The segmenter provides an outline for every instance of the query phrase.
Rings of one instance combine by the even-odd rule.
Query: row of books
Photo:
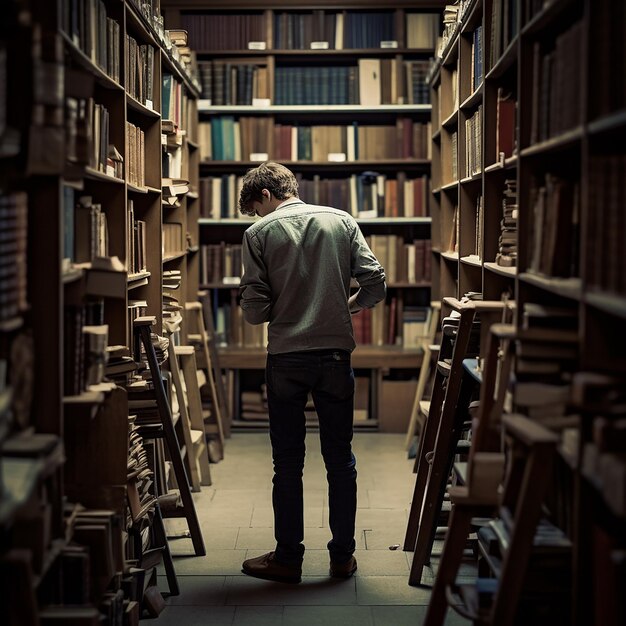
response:
[[[2,244],[0,248],[0,321],[11,319],[24,312],[27,308],[27,270],[28,204],[27,194],[22,192],[0,195],[0,240]]]
[[[242,105],[252,105],[254,101],[260,99],[264,101],[271,98],[269,87],[269,71],[266,66],[257,64],[214,61],[199,63],[198,67],[202,90],[202,98],[217,106]]]
[[[607,2],[594,3],[594,9],[590,17],[590,25],[589,40],[595,43],[590,50],[592,57],[591,64],[593,71],[589,73],[590,89],[589,111],[591,119],[623,109],[626,105],[626,81],[620,80],[615,80],[615,76],[623,76],[626,69],[626,47],[621,26],[626,18],[625,11],[623,4]]]
[[[109,248],[109,237],[106,213],[102,210],[102,204],[94,202],[92,196],[80,196],[73,207],[66,207],[64,212],[68,220],[74,223],[73,249],[69,248],[66,252],[66,257],[77,263],[90,263],[97,257],[107,257]],[[72,210],[74,215],[72,220],[71,214]]]
[[[510,158],[516,151],[516,147],[517,101],[512,93],[507,93],[504,89],[500,87],[497,92],[496,113],[496,141],[495,162],[501,162],[503,158]]]
[[[483,79],[483,33],[482,26],[478,26],[474,31],[472,37],[470,83],[474,92],[479,86]]]
[[[367,236],[366,240],[372,251],[385,270],[386,280],[389,285],[400,283],[420,284],[431,280],[431,240],[422,239],[405,242],[404,237],[397,235],[383,235],[373,234]]]
[[[106,359],[105,353],[108,336],[108,328],[104,323],[104,303],[100,301],[93,301],[83,305],[68,305],[64,307],[64,338],[63,345],[64,355],[63,362],[64,372],[63,377],[64,395],[69,396],[79,395],[86,390],[88,385],[97,384],[102,381]]]
[[[623,253],[626,242],[626,223],[624,209],[626,198],[626,190],[624,186],[624,174],[626,166],[626,158],[622,155],[594,155],[589,158],[589,193],[588,249],[586,255],[588,284],[593,288],[622,295],[626,295],[626,272],[624,268]]]
[[[188,99],[182,88],[182,84],[171,74],[164,72],[162,79],[162,96],[161,109],[162,119],[172,121],[178,128],[188,128],[189,117],[188,106]]]
[[[138,187],[145,187],[145,135],[143,130],[139,127],[129,122],[126,122],[126,140],[127,150],[126,163],[127,169],[126,174],[128,183]]]
[[[569,29],[557,37],[553,50],[545,50],[539,41],[533,45],[532,95],[531,110],[531,143],[543,141],[569,130],[581,123],[582,111],[578,76],[582,61],[582,53],[579,44],[583,35],[582,22],[577,22]]]
[[[60,17],[62,29],[75,45],[83,51],[90,60],[116,81],[120,83],[120,27],[118,22],[108,17],[105,4],[102,0],[62,0],[60,7],[61,13]]]
[[[249,44],[253,42],[262,45],[261,49],[265,49],[267,40],[265,20],[262,12],[256,13],[235,14],[199,13],[181,13],[181,27],[188,32],[188,38],[189,46],[196,51],[211,50],[244,50],[249,48]]]
[[[482,195],[478,195],[474,204],[475,211],[474,212],[474,247],[473,256],[477,257],[481,261],[483,257],[483,235],[484,213],[484,200]]]
[[[375,346],[392,345],[397,345],[407,349],[418,349],[423,347],[428,328],[431,311],[428,307],[405,306],[402,298],[394,296],[387,301],[380,302],[373,308],[363,310],[352,316],[353,331],[355,340],[358,345],[371,345]]]
[[[200,154],[202,161],[240,160],[260,160],[259,156],[280,160],[325,162],[332,161],[374,161],[396,159],[429,159],[431,146],[431,124],[415,122],[409,118],[398,118],[395,125],[361,125],[355,122],[350,125],[318,125],[312,126],[284,124],[275,124],[273,119],[262,117],[241,117],[236,120],[233,116],[220,116],[199,124]]]
[[[186,247],[185,245],[184,238],[183,227],[181,223],[175,222],[164,222],[162,226],[163,242],[163,254],[165,258],[178,254],[184,251]]]
[[[275,49],[299,50],[314,49],[358,49],[388,47],[397,47],[402,37],[394,11],[332,11],[314,10],[293,12],[277,11],[273,17],[273,45]],[[266,17],[260,12],[256,14],[186,14],[182,16],[182,27],[189,32],[189,41],[192,48],[199,50],[229,50],[266,49],[268,42]],[[421,49],[434,49],[439,30],[439,15],[435,13],[410,12],[406,14],[406,47]]]
[[[200,283],[204,285],[227,283],[238,284],[243,274],[242,259],[242,244],[228,244],[222,241],[220,244],[210,244],[201,246]]]
[[[146,261],[147,257],[147,252],[146,221],[135,219],[134,201],[129,198],[128,203],[128,209],[127,250],[128,257],[127,262],[127,270],[129,275],[140,273],[146,271],[147,267]]]
[[[412,179],[407,178],[405,172],[398,172],[395,179],[371,172],[366,174],[337,179],[323,179],[318,174],[307,180],[299,172],[296,176],[298,181],[300,197],[309,204],[332,206],[345,210],[355,217],[364,218],[391,217],[424,217],[428,215],[429,183],[428,177],[424,176]],[[220,177],[201,178],[200,186],[201,215],[206,218],[223,219],[240,217],[237,208],[242,178],[234,175],[224,175]]]
[[[123,158],[117,149],[109,143],[109,114],[105,107],[96,103],[92,98],[82,99],[67,97],[65,103],[66,116],[65,120],[66,158],[69,163],[77,165],[86,165],[109,175],[119,178],[123,178]]]
[[[543,180],[535,180],[530,192],[530,205],[532,209],[532,224],[528,260],[528,270],[548,276],[561,277],[579,277],[578,259],[580,223],[580,187],[578,182],[565,179],[548,172]]]
[[[477,109],[473,115],[465,121],[465,177],[469,177],[482,172],[482,105],[479,105]]]
[[[125,75],[126,91],[133,97],[141,103],[152,109],[154,105],[154,57],[155,51],[152,45],[139,45],[134,38],[127,34],[125,36]]]
[[[497,264],[502,266],[513,267],[517,265],[517,229],[518,211],[517,188],[517,181],[513,179],[507,179],[504,183],[504,189],[502,203],[503,216],[501,222],[501,233],[499,238],[497,255],[495,260]]]
[[[490,31],[490,44],[489,67],[493,67],[518,33],[519,29],[516,0],[493,0],[491,11],[491,15],[489,18],[491,26]]]
[[[394,59],[359,59],[357,66],[280,66],[275,68],[275,85],[274,104],[279,105],[337,104],[359,104],[367,106],[377,106],[383,104],[429,104],[430,95],[426,78],[431,64],[428,60],[405,61]]]

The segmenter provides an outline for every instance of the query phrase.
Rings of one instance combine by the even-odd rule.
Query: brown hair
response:
[[[248,171],[243,178],[243,182],[239,202],[239,211],[245,215],[255,215],[251,202],[262,200],[262,190],[267,188],[276,199],[282,200],[292,197],[298,197],[298,184],[294,175],[289,169],[282,165],[274,162],[268,161],[255,168]]]

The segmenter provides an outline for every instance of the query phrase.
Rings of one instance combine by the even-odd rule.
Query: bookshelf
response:
[[[550,517],[572,540],[571,609],[563,624],[618,623],[624,603],[605,589],[623,584],[623,560],[611,560],[623,546],[624,511],[620,494],[609,488],[600,465],[606,461],[617,475],[624,475],[623,446],[616,444],[611,457],[600,436],[599,414],[614,428],[612,420],[624,413],[616,397],[589,407],[590,380],[601,380],[606,394],[612,384],[623,389],[626,366],[623,341],[619,340],[626,309],[621,249],[625,227],[618,204],[623,201],[624,139],[626,131],[626,100],[620,76],[624,67],[624,7],[608,1],[555,0],[551,2],[495,0],[472,0],[458,4],[459,15],[445,14],[444,35],[430,79],[432,106],[432,299],[480,292],[485,300],[500,300],[505,293],[516,302],[516,325],[521,338],[515,366],[516,390],[512,395],[513,408],[547,424],[558,433],[559,465],[547,504]],[[569,406],[551,407],[549,417],[521,396],[525,383],[540,383],[567,395]],[[543,356],[528,356],[527,328],[546,326]],[[570,334],[571,348],[563,348],[555,328]],[[607,578],[600,586],[592,584],[597,576]]]
[[[198,156],[196,106],[200,87],[188,61],[163,31],[158,4],[113,0],[101,2],[11,0],[4,9],[0,37],[0,206],[3,236],[11,231],[11,246],[2,249],[3,278],[0,282],[0,464],[0,528],[6,540],[0,549],[3,572],[18,581],[20,589],[3,585],[1,623],[39,623],[38,612],[47,605],[61,605],[56,620],[67,624],[77,618],[67,603],[111,607],[111,623],[121,623],[122,595],[104,593],[115,572],[125,571],[123,549],[127,480],[130,442],[138,438],[130,422],[126,391],[101,381],[106,346],[116,346],[120,354],[132,349],[132,319],[140,313],[156,316],[155,332],[162,335],[172,311],[162,293],[172,294],[184,310],[186,301],[198,300]],[[112,540],[103,536],[96,541],[91,562],[87,549],[68,544],[89,545],[86,513],[72,503],[80,502],[91,508],[115,511],[97,523],[113,540],[113,571],[98,569]],[[162,104],[163,76],[169,75],[178,95],[175,121]],[[69,577],[65,560],[78,557],[87,575]],[[187,180],[186,190],[171,190],[165,176]],[[165,153],[172,154],[181,171],[164,172]],[[89,615],[84,623],[101,623],[95,608]],[[31,555],[15,556],[13,548],[25,548]],[[82,599],[68,600],[72,588]],[[6,267],[16,268],[5,282]]]
[[[240,217],[236,209],[240,179],[247,170],[268,159],[279,161],[294,171],[300,182],[300,197],[310,202],[342,207],[354,215],[388,272],[389,295],[384,306],[353,321],[359,345],[354,354],[354,364],[368,391],[366,428],[378,426],[379,400],[389,369],[392,375],[414,377],[422,359],[417,346],[409,345],[409,328],[416,328],[421,311],[430,304],[429,245],[431,221],[429,208],[431,107],[424,79],[435,44],[443,2],[406,2],[401,0],[383,8],[368,2],[347,2],[338,7],[328,3],[277,2],[269,5],[253,1],[233,6],[223,2],[161,2],[168,26],[188,29],[191,45],[197,50],[202,92],[198,102],[200,169],[200,285],[211,292],[222,366],[228,370],[236,425],[245,425],[240,412],[242,392],[259,391],[264,345],[262,330],[243,323],[237,304],[241,239],[251,221]],[[267,427],[267,412],[254,423]]]

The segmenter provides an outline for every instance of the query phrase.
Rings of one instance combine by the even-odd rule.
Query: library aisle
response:
[[[328,575],[328,553],[325,547],[329,539],[327,487],[317,432],[307,434],[307,455],[304,474],[305,498],[305,552],[302,583],[298,585],[275,583],[247,577],[241,573],[241,561],[274,548],[271,490],[272,467],[269,440],[267,433],[234,433],[228,444],[228,453],[223,461],[212,467],[214,486],[194,495],[207,549],[206,557],[194,557],[191,541],[183,538],[170,541],[181,592],[180,596],[168,598],[167,607],[159,618],[159,625],[265,626],[315,626],[319,624],[351,626],[415,626],[422,623],[430,593],[427,587],[418,588],[406,585],[412,553],[388,548],[400,544],[404,536],[413,481],[412,464],[402,452],[403,434],[356,433],[354,443],[358,474],[357,551],[358,570],[353,578],[346,580],[331,579]],[[451,611],[445,626],[460,626],[469,623]],[[168,532],[173,532],[173,520],[168,520]]]

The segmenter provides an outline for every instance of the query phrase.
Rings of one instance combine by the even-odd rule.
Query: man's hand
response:
[[[356,301],[358,293],[357,291],[356,293],[349,297],[348,301],[349,311],[352,315],[353,314],[357,313],[362,310],[360,306],[358,305]]]

